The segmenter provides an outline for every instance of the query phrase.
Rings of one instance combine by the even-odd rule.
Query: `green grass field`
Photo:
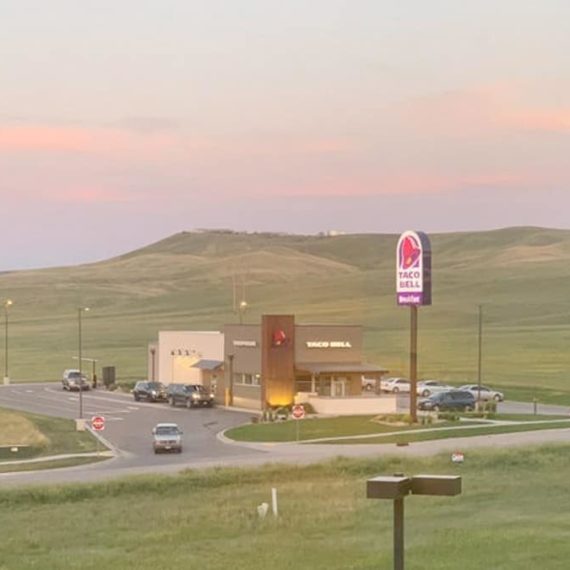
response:
[[[77,306],[89,306],[93,309],[84,316],[84,355],[99,359],[99,365],[116,365],[119,379],[132,379],[146,376],[146,345],[163,329],[219,329],[224,323],[238,320],[232,312],[232,277],[245,281],[249,308],[245,321],[258,322],[263,313],[296,313],[298,322],[361,323],[365,326],[365,348],[369,361],[386,366],[395,375],[407,373],[409,312],[395,305],[394,268],[395,235],[351,235],[331,237],[206,232],[177,234],[151,246],[105,262],[74,267],[0,273],[1,295],[15,300],[10,312],[10,376],[23,380],[59,379],[63,369],[76,365],[77,341]],[[433,235],[434,304],[420,310],[419,369],[421,377],[434,377],[457,384],[475,380],[477,364],[477,305],[484,305],[483,381],[525,397],[569,402],[570,338],[570,231],[529,228],[513,228],[489,232]]]
[[[88,432],[76,432],[74,420],[61,419],[0,408],[0,461],[6,461],[75,453],[92,452],[97,450],[96,439]],[[11,451],[10,446],[22,446],[17,453]]]
[[[517,414],[498,414],[489,420],[520,422],[524,425],[494,425],[490,423],[479,428],[466,431],[462,429],[453,429],[468,426],[480,425],[481,419],[464,415],[465,421],[445,421],[429,424],[404,425],[388,423],[380,423],[373,420],[375,416],[347,416],[331,418],[311,418],[298,422],[294,420],[280,422],[248,424],[227,430],[224,436],[235,441],[260,442],[283,442],[306,441],[330,438],[336,438],[329,443],[393,443],[401,441],[426,441],[426,440],[496,433],[510,433],[520,431],[530,431],[560,427],[570,427],[570,418],[566,416],[540,416]],[[378,438],[344,439],[359,436],[370,436],[378,434]],[[413,433],[419,430],[434,430],[426,433]],[[400,431],[402,435],[390,435]]]
[[[570,446],[547,446],[539,448],[467,452],[465,464],[453,465],[448,455],[427,459],[379,458],[372,460],[338,460],[308,467],[271,466],[260,469],[221,469],[187,473],[180,476],[141,478],[97,484],[15,490],[0,490],[0,526],[4,534],[0,546],[0,566],[1,570],[62,569],[96,570],[102,567],[143,570],[200,568],[206,570],[250,570],[304,568],[315,570],[367,570],[392,568],[392,506],[390,501],[366,500],[365,483],[368,478],[382,474],[403,473],[460,474],[463,479],[463,494],[453,498],[409,497],[406,501],[406,568],[410,570],[461,570],[567,569],[570,528],[567,513],[570,507],[567,479]],[[255,509],[261,502],[270,502],[272,486],[278,489],[280,518],[259,520]]]

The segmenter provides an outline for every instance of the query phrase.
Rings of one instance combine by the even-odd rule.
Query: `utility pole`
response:
[[[481,395],[482,369],[482,327],[483,311],[483,307],[480,303],[478,306],[478,370],[477,374],[478,382],[478,395],[477,402],[478,408],[480,407]]]

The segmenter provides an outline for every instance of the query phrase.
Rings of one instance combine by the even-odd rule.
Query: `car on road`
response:
[[[80,371],[75,369],[69,369],[64,371],[62,381],[62,390],[75,391],[73,390],[82,391],[86,391],[90,389],[90,385],[86,376],[80,373]]]
[[[162,452],[171,452],[182,453],[182,431],[176,423],[159,423],[152,429],[153,439],[153,449],[155,454]]]
[[[473,411],[475,408],[475,399],[471,393],[465,390],[449,390],[432,395],[428,398],[423,399],[418,402],[418,409],[426,411]]]
[[[214,403],[214,394],[201,385],[191,384],[170,384],[167,389],[167,393],[168,401],[171,406],[183,405],[188,408],[197,407],[212,407]]]
[[[167,400],[167,395],[165,386],[160,382],[138,381],[132,391],[135,402],[136,401],[144,400],[152,402],[165,401]]]
[[[493,400],[499,402],[504,401],[504,395],[503,393],[482,385],[480,388],[480,399],[484,401],[488,401]],[[479,400],[479,386],[480,385],[476,384],[460,386],[460,390],[465,390],[469,392],[474,396],[475,400]]]
[[[444,384],[436,380],[423,380],[417,382],[417,395],[426,398],[436,393],[447,391],[454,389],[454,387]]]
[[[386,392],[394,393],[405,392],[410,392],[410,382],[408,379],[395,377],[397,378],[389,378],[385,380],[381,380],[381,391]]]

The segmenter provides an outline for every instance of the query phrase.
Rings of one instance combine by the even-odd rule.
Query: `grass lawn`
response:
[[[54,460],[49,460],[38,462],[22,464],[9,464],[0,465],[0,473],[24,472],[29,471],[38,471],[52,469],[78,466],[103,461],[108,459],[108,457],[101,456],[101,457],[94,456],[92,457],[79,457]]]
[[[448,425],[434,431],[415,433],[412,431],[400,434],[365,438],[347,439],[340,438],[326,441],[327,444],[369,444],[380,443],[389,444],[394,443],[398,444],[454,438],[474,437],[484,435],[537,431],[552,429],[570,429],[570,418],[563,421],[557,421],[545,423],[527,422],[522,424],[506,425],[490,425],[478,427],[471,427],[468,429],[448,429]],[[458,427],[465,425],[465,423],[461,423]]]
[[[267,423],[249,424],[233,428],[225,432],[226,437],[239,441],[266,442],[280,442],[297,441],[297,426],[299,429],[299,441],[339,436],[348,436],[365,435],[377,433],[379,434],[396,431],[407,431],[426,426],[403,426],[379,423],[371,421],[376,416],[372,415],[365,416],[359,415],[330,418],[310,418],[300,421],[298,426],[295,420]],[[443,422],[437,426],[443,426]]]
[[[245,425],[233,428],[225,432],[226,437],[238,441],[261,442],[291,442],[297,440],[297,428],[299,441],[304,441],[325,438],[341,438],[361,435],[384,434],[398,431],[405,432],[428,429],[445,429],[446,437],[453,437],[453,431],[445,428],[451,428],[468,425],[475,422],[478,418],[466,418],[467,421],[457,422],[444,421],[436,424],[417,425],[413,426],[373,422],[374,415],[365,416],[359,415],[330,418],[311,418],[300,421],[299,427],[294,419],[289,421]],[[494,419],[506,421],[535,422],[535,421],[565,419],[570,421],[570,417],[564,416],[539,416],[519,414],[497,414]],[[523,426],[518,431],[526,431],[532,429],[542,429],[537,426]],[[375,442],[370,439],[364,439],[363,442]],[[434,436],[427,439],[435,439]],[[460,436],[465,432],[461,431]]]
[[[557,390],[540,388],[540,386],[532,387],[510,387],[505,390],[505,399],[514,401],[529,402],[529,409],[532,405],[532,403],[536,398],[538,414],[539,413],[541,404],[548,404],[570,406],[570,391],[566,391],[562,389]]]
[[[406,501],[406,569],[411,570],[505,570],[541,568],[549,570],[567,570],[570,539],[568,473],[570,466],[570,445],[471,452],[463,465],[451,464],[448,455],[432,458],[415,459],[383,457],[372,460],[338,460],[308,467],[274,465],[259,469],[220,469],[186,473],[180,476],[143,478],[97,484],[15,490],[0,490],[0,528],[4,529],[0,547],[0,568],[4,570],[61,569],[94,570],[105,567],[126,570],[186,569],[221,570],[286,570],[297,568],[316,570],[363,570],[392,568],[392,502],[366,499],[365,481],[379,474],[405,473],[460,474],[463,479],[463,495],[451,498],[409,497]],[[259,520],[255,506],[270,501],[272,486],[278,489],[280,517]]]
[[[95,438],[88,432],[76,432],[74,420],[61,419],[0,408],[0,461],[5,461],[55,455],[88,452],[96,451],[97,447]],[[2,446],[23,446],[17,453],[11,452],[9,447]]]

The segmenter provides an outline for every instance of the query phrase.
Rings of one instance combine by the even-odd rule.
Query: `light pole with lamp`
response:
[[[243,318],[244,314],[248,307],[248,303],[244,300],[242,300],[239,305],[238,309],[239,313],[239,323],[243,325]]]
[[[5,363],[4,384],[7,385],[10,383],[9,373],[8,354],[8,342],[9,334],[8,336],[9,326],[9,307],[11,307],[14,302],[10,299],[6,299],[4,303],[5,321]]]
[[[479,410],[481,406],[481,391],[482,369],[482,349],[483,327],[483,306],[478,304],[478,366],[477,371],[478,385],[477,408]]]
[[[83,312],[87,312],[90,310],[89,307],[78,307],[78,355],[79,377],[79,420],[78,425],[81,425],[81,430],[83,427],[83,394],[82,371],[82,316]]]

